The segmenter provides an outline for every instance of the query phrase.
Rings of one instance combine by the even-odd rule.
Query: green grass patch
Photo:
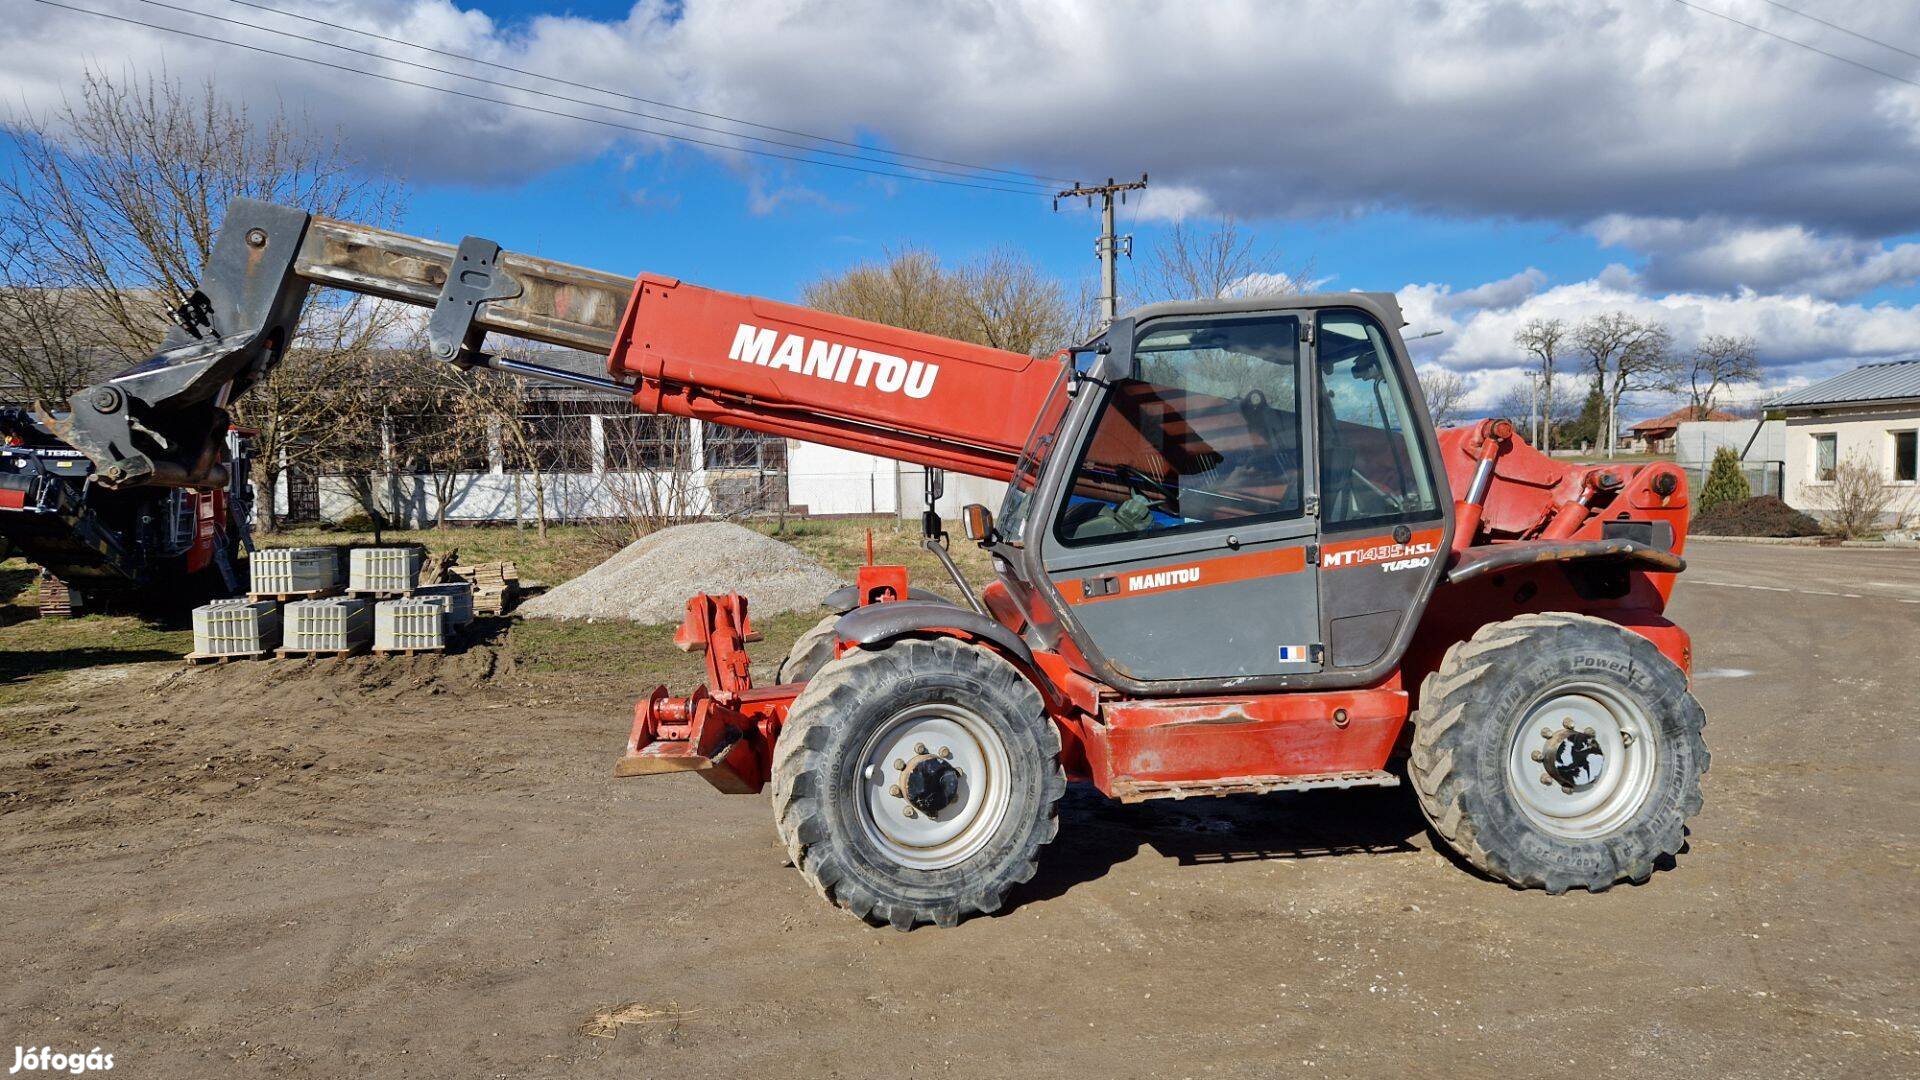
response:
[[[176,659],[191,649],[191,627],[134,615],[86,615],[76,619],[39,619],[35,568],[21,559],[0,560],[0,708],[32,698],[36,679],[92,666]]]

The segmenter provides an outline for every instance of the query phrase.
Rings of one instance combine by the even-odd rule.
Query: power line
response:
[[[1920,87],[1920,82],[1790,37],[1686,0],[1673,0],[1677,4],[1699,12],[1704,13],[1797,47],[1910,86]]]
[[[390,63],[546,98],[769,145],[897,168],[903,168],[1001,183],[1015,183],[1032,186],[1038,192],[1049,190],[1044,185],[1028,180],[1002,181],[971,172],[878,159],[867,156],[762,137],[568,96],[539,89],[405,60],[323,39],[258,25],[157,0],[136,0],[141,3],[175,12],[213,20],[248,30],[256,30]]]
[[[1897,52],[1920,61],[1920,53],[1863,34],[1831,21],[1773,0],[1764,0],[1771,6],[1798,16],[1863,41]]]
[[[271,13],[316,25],[339,30],[445,57],[641,103],[762,130],[909,159],[959,167],[974,171],[1042,181],[1050,186],[1071,183],[1067,179],[867,146],[860,143],[747,120],[640,96],[596,85],[583,83],[404,40],[359,27],[329,21],[247,0],[227,0],[235,5]]]
[[[53,0],[33,0],[42,5],[276,57],[288,59],[400,85],[410,86],[477,101],[711,148],[896,179],[1029,196],[1037,194],[1031,190],[878,169],[734,145],[516,102],[395,76],[360,69],[305,56],[118,15],[78,7]]]

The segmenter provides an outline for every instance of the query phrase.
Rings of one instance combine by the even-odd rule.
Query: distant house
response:
[[[1672,411],[1662,416],[1638,422],[1629,428],[1632,451],[1644,453],[1663,454],[1673,451],[1672,441],[1681,423],[1734,421],[1740,418],[1719,408],[1703,410],[1690,405]]]
[[[1776,398],[1765,405],[1768,415],[1783,418],[1787,434],[1785,452],[1788,503],[1817,513],[1830,505],[1837,471],[1850,460],[1868,465],[1893,492],[1888,512],[1897,518],[1919,512],[1920,436],[1920,358],[1867,365]]]

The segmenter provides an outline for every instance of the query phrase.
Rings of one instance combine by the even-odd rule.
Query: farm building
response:
[[[1837,484],[1848,465],[1862,465],[1888,489],[1887,516],[1898,520],[1920,513],[1917,452],[1920,439],[1920,358],[1867,365],[1775,398],[1764,406],[1769,414],[1785,421],[1786,500],[1794,506],[1817,514],[1830,508],[1838,491]]]

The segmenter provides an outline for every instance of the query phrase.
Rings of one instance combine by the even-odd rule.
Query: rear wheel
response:
[[[1006,661],[984,647],[943,638],[895,642],[881,649],[854,651],[830,662],[813,677],[790,711],[773,756],[773,798],[777,828],[796,866],[828,899],[870,921],[907,929],[926,921],[949,927],[971,913],[996,911],[1010,888],[1033,877],[1039,849],[1057,833],[1056,804],[1065,790],[1058,733],[1033,685]]]
[[[1491,624],[1451,650],[1423,686],[1409,769],[1423,811],[1441,837],[1474,867],[1518,887],[1540,887],[1556,894],[1578,886],[1598,892],[1621,880],[1644,881],[1662,857],[1677,854],[1685,839],[1685,824],[1702,806],[1700,779],[1710,760],[1702,737],[1705,715],[1689,691],[1685,674],[1644,638],[1605,620],[1569,613],[1544,613]]]

